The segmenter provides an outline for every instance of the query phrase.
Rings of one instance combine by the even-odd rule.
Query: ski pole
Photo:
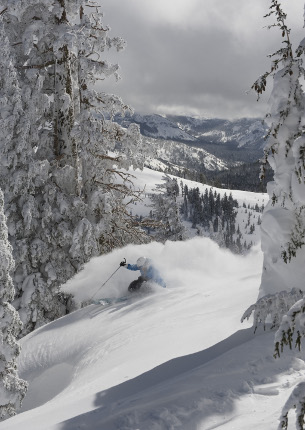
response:
[[[120,269],[121,265],[112,273],[112,274],[98,289],[89,300],[91,301],[93,298],[104,285],[106,285],[107,282],[113,277],[116,272]],[[124,258],[124,259],[126,263],[126,258]]]

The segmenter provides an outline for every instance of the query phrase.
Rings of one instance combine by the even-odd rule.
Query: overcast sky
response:
[[[98,0],[104,12],[104,23],[111,27],[110,36],[122,36],[127,42],[127,48],[123,52],[112,54],[109,59],[120,64],[122,80],[118,84],[112,80],[104,81],[102,85],[104,91],[114,93],[120,96],[139,113],[179,114],[206,117],[237,118],[248,116],[264,116],[268,109],[264,100],[257,102],[254,92],[247,93],[253,82],[268,69],[270,61],[266,56],[280,48],[282,42],[280,31],[276,29],[269,30],[263,28],[273,23],[271,18],[263,18],[271,4],[270,0]],[[305,35],[303,27],[303,0],[282,0],[282,6],[287,11],[289,25],[292,29],[292,37],[298,43]]]

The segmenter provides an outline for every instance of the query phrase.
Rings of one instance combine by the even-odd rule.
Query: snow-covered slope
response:
[[[150,143],[154,146],[166,148],[167,153],[164,160],[183,168],[184,167],[201,172],[203,165],[208,172],[234,166],[239,162],[245,163],[255,162],[263,157],[264,137],[267,133],[267,126],[260,119],[244,118],[230,121],[216,118],[196,118],[185,116],[179,116],[143,115],[136,113],[125,117],[116,117],[117,122],[126,127],[135,122],[139,125],[142,134],[147,140],[152,139]],[[201,165],[197,164],[200,157]]]
[[[165,117],[156,114],[146,115],[136,114],[128,116],[117,120],[127,127],[132,122],[139,124],[141,132],[144,136],[151,137],[157,139],[165,139],[186,142],[190,144],[201,142],[224,144],[230,143],[238,147],[255,147],[262,149],[264,142],[264,136],[266,135],[267,127],[261,119],[243,118],[231,121],[217,118],[195,118],[187,116],[181,116],[169,115]]]
[[[181,190],[181,184],[186,185],[190,188],[198,188],[200,193],[204,195],[206,188],[209,192],[212,187],[213,192],[219,193],[221,198],[226,194],[229,195],[231,191],[233,198],[237,200],[239,204],[237,211],[236,224],[236,230],[239,226],[244,241],[248,244],[258,244],[260,240],[260,230],[257,224],[261,216],[261,212],[255,210],[256,204],[261,210],[267,203],[270,197],[265,193],[256,193],[238,190],[230,190],[214,187],[186,179],[176,178]],[[149,195],[160,191],[156,191],[156,184],[160,184],[163,182],[162,178],[165,174],[145,167],[143,171],[137,170],[131,173],[135,176],[134,183],[136,188],[144,190],[144,194],[142,202],[132,203],[129,206],[132,215],[147,217],[151,209],[152,203]],[[197,229],[192,229],[190,225],[186,224],[188,231],[190,237],[197,234]],[[256,227],[254,232],[250,233],[250,224],[254,224]],[[180,201],[182,204],[183,200],[180,192]]]
[[[225,144],[229,143],[234,144],[239,148],[244,146],[262,148],[264,145],[264,137],[267,131],[267,126],[260,119],[244,118],[230,121],[222,119],[194,118],[186,116],[168,116],[168,119],[182,130],[200,141],[204,141],[212,143]]]
[[[246,256],[237,256],[220,248],[208,238],[196,237],[184,242],[153,243],[137,246],[131,245],[90,261],[78,275],[62,288],[73,294],[78,304],[89,299],[98,291],[95,297],[120,297],[125,295],[128,284],[138,275],[121,267],[99,292],[99,287],[112,275],[123,258],[132,263],[142,254],[151,257],[167,282],[167,288],[152,286],[151,290],[130,297],[127,301],[106,306],[90,305],[37,330],[21,340],[22,350],[18,363],[20,376],[29,382],[29,388],[20,415],[0,423],[0,430],[181,430],[245,430],[275,430],[282,406],[294,387],[305,375],[304,362],[287,350],[279,360],[273,359],[273,333],[267,331],[254,334],[250,322],[240,323],[240,319],[246,308],[256,301],[262,270],[262,254],[258,245]],[[162,174],[148,169],[135,172],[137,186],[145,187],[148,195],[162,179]],[[250,206],[260,202],[267,196],[234,190],[234,197]],[[145,201],[132,210],[147,212]],[[205,185],[185,181],[190,188],[196,185],[204,192]],[[217,190],[223,195],[227,190]],[[289,430],[296,428],[291,424]]]
[[[123,126],[127,126],[131,123],[137,123],[140,127],[141,132],[144,136],[156,138],[167,139],[181,141],[193,142],[197,139],[187,132],[182,129],[176,124],[165,117],[156,114],[146,115],[142,115],[138,113],[133,114],[135,115],[127,115],[123,118],[116,118]]]
[[[187,430],[230,429],[275,429],[280,408],[294,385],[304,374],[303,362],[287,354],[280,360],[273,360],[272,334],[265,332],[254,336],[249,323],[240,325],[240,317],[246,307],[256,299],[262,263],[262,253],[256,249],[246,257],[235,256],[219,248],[207,238],[198,238],[185,242],[130,246],[91,261],[79,275],[64,288],[74,292],[78,300],[89,298],[125,257],[131,262],[143,254],[151,256],[167,281],[167,289],[155,287],[152,293],[134,297],[127,302],[105,307],[90,305],[35,331],[22,340],[22,351],[19,363],[20,374],[30,382],[30,388],[21,414],[0,424],[0,430],[73,430],[77,429],[96,430],[150,430],[181,429]],[[115,296],[125,294],[126,287],[134,275],[122,268],[104,288],[100,295]]]
[[[229,163],[219,158],[202,148],[191,146],[171,140],[146,138],[146,142],[154,147],[156,154],[156,159],[148,160],[145,164],[148,166],[155,166],[160,170],[164,170],[170,166],[172,170],[183,171],[184,168],[194,171],[200,172],[204,169],[207,171],[217,171],[228,170]],[[231,165],[235,165],[239,163],[231,163]]]

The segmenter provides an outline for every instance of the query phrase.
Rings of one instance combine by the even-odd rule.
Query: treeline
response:
[[[237,200],[233,199],[231,192],[229,196],[225,193],[223,197],[221,198],[220,194],[210,188],[210,190],[206,189],[204,194],[200,194],[199,188],[191,188],[190,190],[186,184],[183,188],[183,203],[181,207],[181,212],[184,220],[190,221],[193,229],[200,225],[204,230],[213,233],[221,233],[221,237],[222,245],[232,250],[235,246],[234,235],[236,231],[236,218],[237,212],[234,208],[238,208],[238,204]]]
[[[174,175],[184,179],[195,181],[204,184],[219,188],[224,188],[234,190],[241,190],[255,192],[266,192],[266,184],[273,180],[273,172],[269,165],[265,165],[265,177],[260,180],[261,172],[261,163],[258,161],[254,163],[244,163],[238,166],[231,166],[229,170],[215,171],[211,171],[201,167],[201,169],[197,170],[195,165],[188,167],[178,168],[175,166],[168,165],[164,172],[168,174]]]
[[[184,184],[182,180],[178,183],[176,179],[166,175],[162,178],[166,182],[156,186],[157,193],[150,196],[152,202],[150,214],[151,223],[147,228],[147,233],[155,238],[154,240],[165,242],[167,240],[183,240],[190,236],[184,222],[191,223],[191,229],[196,229],[196,235],[206,236],[217,242],[219,246],[230,249],[234,253],[244,253],[252,247],[253,243],[251,237],[256,230],[257,225],[261,224],[261,213],[264,207],[256,204],[252,206],[244,204],[240,207],[237,200],[233,198],[232,193],[225,192],[222,197],[214,188],[206,188],[204,193],[200,193],[199,187],[191,188]],[[241,214],[237,221],[237,213]]]
[[[269,165],[265,165],[265,175],[263,179],[260,179],[261,173],[261,163],[258,161],[254,163],[245,163],[239,166],[231,167],[228,171],[212,172],[206,175],[207,179],[207,183],[212,183],[216,186],[234,190],[235,189],[248,191],[255,192],[266,192],[266,184],[273,180],[273,172]]]
[[[243,234],[236,220],[237,212],[239,205],[237,200],[233,198],[232,193],[229,194],[225,193],[222,198],[219,193],[212,189],[206,189],[204,193],[200,193],[199,188],[190,188],[181,181],[181,185],[183,201],[180,209],[181,215],[184,220],[192,223],[192,228],[197,228],[199,234],[205,234],[213,239],[222,247],[227,248],[236,253],[242,253],[251,248],[252,244],[243,239]],[[247,222],[244,226],[248,234],[253,234],[255,230],[255,225],[251,218],[252,214],[249,210]],[[250,208],[255,212],[260,212],[261,210],[257,204],[252,208],[244,206],[246,214]],[[257,217],[257,224],[260,224],[260,217]]]

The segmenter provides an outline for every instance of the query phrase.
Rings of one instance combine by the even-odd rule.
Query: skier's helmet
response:
[[[139,267],[143,267],[146,263],[147,262],[147,258],[145,257],[142,257],[138,258],[137,262],[137,266]]]

